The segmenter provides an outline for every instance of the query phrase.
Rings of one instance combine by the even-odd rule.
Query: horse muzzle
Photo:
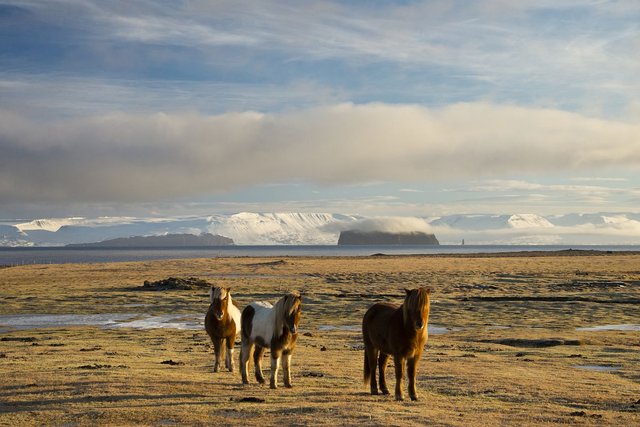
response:
[[[214,314],[217,320],[222,320],[224,313],[222,312],[215,312]]]
[[[415,328],[419,330],[423,329],[424,325],[423,321],[421,320],[415,322]]]
[[[296,325],[292,325],[290,328],[290,332],[293,334],[296,334],[297,332],[297,327]]]

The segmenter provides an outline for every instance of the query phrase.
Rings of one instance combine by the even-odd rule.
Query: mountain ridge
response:
[[[519,214],[458,214],[435,217],[367,217],[359,215],[328,213],[264,213],[240,212],[233,214],[149,218],[128,216],[87,218],[80,217],[60,218],[45,218],[33,220],[7,220],[0,222],[0,246],[63,246],[69,244],[100,242],[105,240],[135,236],[160,236],[170,234],[194,234],[209,233],[230,238],[237,245],[332,245],[337,244],[340,232],[351,229],[393,232],[413,232],[418,231],[436,234],[441,244],[460,244],[463,238],[467,244],[618,244],[640,245],[640,213],[601,213],[553,215]]]

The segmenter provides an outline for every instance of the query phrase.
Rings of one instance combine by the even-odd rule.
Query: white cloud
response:
[[[85,48],[107,63],[123,60],[123,68],[146,66],[135,60],[149,61],[159,67],[166,66],[166,55],[171,55],[171,64],[187,61],[198,71],[222,70],[224,74],[244,73],[257,64],[255,79],[289,75],[291,63],[313,67],[318,61],[331,60],[348,71],[352,83],[340,81],[339,76],[326,73],[324,83],[333,79],[337,87],[353,86],[354,77],[365,81],[368,73],[360,67],[364,65],[391,66],[385,78],[359,83],[370,98],[378,89],[388,93],[429,91],[431,104],[460,90],[458,99],[508,99],[543,105],[561,105],[584,111],[608,110],[611,117],[636,103],[631,94],[639,92],[640,61],[636,61],[640,31],[637,25],[640,11],[635,0],[607,2],[561,1],[518,1],[490,0],[460,3],[451,1],[383,2],[252,1],[246,0],[168,4],[157,2],[128,2],[126,6],[113,2],[62,0],[54,2],[9,2],[32,11],[40,21],[63,27],[75,45]],[[191,56],[180,57],[181,51],[189,51]],[[393,83],[395,75],[404,76]],[[144,52],[144,60],[136,57]]]
[[[372,217],[354,221],[347,221],[343,223],[337,222],[323,227],[323,231],[336,233],[347,230],[357,230],[363,232],[379,232],[398,233],[419,232],[432,233],[432,228],[425,219],[414,217]]]
[[[132,115],[123,113],[51,122],[34,121],[7,111],[0,112],[0,197],[10,200],[127,201],[145,201],[214,193],[265,183],[297,181],[324,184],[347,184],[382,181],[414,182],[456,178],[499,177],[514,173],[558,171],[578,171],[593,174],[605,167],[637,170],[640,165],[640,125],[588,117],[562,111],[476,103],[467,103],[436,110],[410,105],[367,104],[363,105],[344,104],[280,114],[249,112],[205,116],[197,113]],[[580,190],[579,185],[567,190]]]
[[[627,178],[615,177],[575,177],[571,178],[572,181],[583,182],[627,182],[628,180]]]

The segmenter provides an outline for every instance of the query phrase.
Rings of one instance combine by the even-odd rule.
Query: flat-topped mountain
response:
[[[434,234],[430,234],[422,232],[405,232],[401,233],[374,231],[375,232],[366,232],[355,230],[347,230],[340,233],[338,245],[440,245]]]
[[[170,234],[158,236],[136,236],[124,238],[117,238],[94,243],[71,244],[67,247],[168,247],[194,247],[217,246],[225,246],[234,245],[234,240],[223,236],[207,233],[203,233],[199,235],[187,234]]]

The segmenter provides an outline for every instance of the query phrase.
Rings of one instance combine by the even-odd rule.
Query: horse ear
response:
[[[409,295],[411,292],[411,290],[404,288],[406,289],[404,289],[407,295]]]

